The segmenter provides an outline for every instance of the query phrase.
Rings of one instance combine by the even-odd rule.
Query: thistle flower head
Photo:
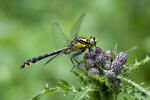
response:
[[[101,54],[97,55],[95,61],[99,66],[103,67],[106,63],[106,58],[104,53],[99,53]]]
[[[110,61],[106,61],[106,63],[104,67],[105,70],[109,70],[113,68],[111,68],[111,63],[108,62]]]
[[[91,74],[99,76],[100,74],[98,69],[94,68],[90,68],[87,73],[88,73],[88,77],[93,78],[89,75]]]
[[[97,47],[95,49],[95,54],[98,55],[104,52],[101,48]]]
[[[89,67],[94,67],[95,61],[92,59],[88,58],[87,60],[86,58],[86,62]]]
[[[90,77],[90,73],[96,75],[100,76],[100,77],[104,78],[104,74],[107,76],[107,80],[108,80],[110,86],[114,88],[121,87],[122,85],[122,81],[116,78],[118,75],[122,75],[123,72],[121,71],[123,68],[128,59],[128,54],[125,52],[119,52],[116,56],[113,51],[114,50],[107,50],[106,52],[104,51],[100,48],[96,47],[94,50],[88,51],[84,53],[85,60],[90,69],[88,71],[84,65],[82,60],[78,65],[81,66],[79,67],[87,71],[88,76],[92,79],[92,77]],[[105,72],[103,73],[103,69],[104,71]],[[128,70],[127,68],[126,70]]]
[[[115,77],[115,72],[114,74],[113,70],[105,70],[106,76],[109,78],[107,79],[111,79]]]
[[[95,55],[95,52],[92,51],[88,51],[84,53],[85,60],[86,59],[90,58],[93,59]]]
[[[111,70],[112,68],[114,72],[116,72],[120,71],[123,67],[123,63],[119,60],[113,60],[111,67]]]
[[[127,62],[128,58],[128,54],[125,52],[120,52],[120,53],[116,55],[115,59],[118,60],[119,60],[123,63],[121,64],[125,64]]]
[[[113,50],[108,50],[105,52],[105,56],[109,57],[107,58],[112,58],[114,54]]]

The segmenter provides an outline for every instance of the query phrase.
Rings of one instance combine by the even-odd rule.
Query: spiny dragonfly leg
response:
[[[93,48],[89,48],[89,51],[94,51]]]
[[[48,60],[44,65],[48,64],[50,62],[60,54],[59,52],[58,54],[57,54]]]
[[[70,58],[73,65],[72,70],[71,68],[71,73],[75,67],[75,65],[73,61],[73,60],[76,61],[77,65],[79,63],[76,59],[75,57],[83,53],[85,50],[80,50],[80,51],[73,54],[72,54]]]

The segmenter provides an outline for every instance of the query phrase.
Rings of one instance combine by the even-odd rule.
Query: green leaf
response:
[[[93,77],[92,78],[97,80],[101,83],[105,82],[104,81],[100,76],[92,74],[93,73],[88,74],[91,76],[89,77]]]
[[[68,92],[70,91],[69,87],[65,85],[61,82],[59,82],[58,81],[57,86],[60,87],[63,91]]]
[[[62,84],[66,86],[70,86],[68,82],[62,79],[60,79]]]
[[[85,86],[87,87],[83,88],[81,92],[78,92],[80,93],[76,96],[75,96],[74,100],[81,100],[84,96],[85,98],[85,96],[88,92],[92,90],[91,87],[92,89],[92,85],[88,85],[90,86]]]
[[[84,79],[84,75],[82,74],[78,74],[77,72],[73,71],[71,72],[74,73],[77,77],[77,78],[79,81],[83,86],[86,85],[86,81]]]
[[[83,63],[86,68],[89,69],[89,67],[86,62],[84,55],[83,58]]]
[[[137,61],[135,61],[135,62],[131,68],[126,72],[124,73],[126,74],[134,71],[138,69],[139,67],[140,66],[145,64],[145,63],[150,61],[150,57],[149,56],[145,56],[147,57],[145,58],[139,62]]]
[[[121,71],[125,71],[123,70],[132,62],[135,55],[135,50],[139,47],[136,46],[132,48],[127,51],[129,56],[130,55],[131,55],[128,60],[128,61],[124,67]]]
[[[49,92],[49,94],[57,91],[59,89],[57,88],[53,88],[47,89],[49,88],[43,88],[45,89],[41,91],[34,96],[33,95],[32,100],[40,100],[40,98],[48,94]]]
[[[116,56],[117,53],[118,43],[116,43],[114,47],[114,53]]]
[[[81,75],[76,72],[76,71],[72,71],[73,74],[78,77]]]
[[[127,66],[131,63],[135,55],[135,53],[132,53],[128,60],[128,61],[121,71],[124,71]]]
[[[119,76],[116,78],[121,79],[128,84],[135,87],[137,89],[143,93],[149,96],[150,96],[150,91],[147,90],[141,86],[134,82],[129,79]]]
[[[104,75],[104,79],[106,86],[110,87],[109,86],[109,85],[108,81],[107,76],[104,70],[101,66],[99,66],[102,71]]]

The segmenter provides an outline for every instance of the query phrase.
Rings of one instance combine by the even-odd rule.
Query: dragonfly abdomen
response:
[[[25,63],[21,65],[21,68],[25,68],[33,64],[33,63],[37,63],[36,62],[41,60],[50,56],[54,56],[53,55],[61,53],[61,52],[65,50],[63,49],[61,49],[50,53],[48,53],[42,56],[35,57],[26,61],[27,62],[23,62]]]

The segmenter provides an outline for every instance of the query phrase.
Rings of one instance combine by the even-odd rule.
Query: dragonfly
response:
[[[85,13],[82,13],[78,19],[73,26],[70,33],[73,36],[73,40],[70,41],[68,45],[61,49],[57,50],[53,52],[48,53],[41,56],[35,57],[31,59],[28,60],[21,65],[21,68],[25,68],[28,67],[34,63],[38,62],[39,61],[48,57],[52,57],[44,64],[48,64],[50,62],[59,55],[62,54],[66,54],[64,55],[70,54],[72,55],[70,57],[72,64],[73,62],[73,66],[72,71],[75,66],[74,62],[72,61],[76,61],[78,64],[78,61],[74,58],[77,56],[81,54],[87,50],[85,49],[93,50],[91,49],[95,46],[96,47],[97,40],[96,38],[92,36],[88,39],[88,38],[78,36],[80,29],[80,27],[82,23],[85,16]],[[58,23],[53,24],[57,27],[58,27],[58,28],[65,37],[65,38],[69,38],[62,32],[62,30],[59,25]],[[73,52],[76,52],[72,54],[71,53]]]

